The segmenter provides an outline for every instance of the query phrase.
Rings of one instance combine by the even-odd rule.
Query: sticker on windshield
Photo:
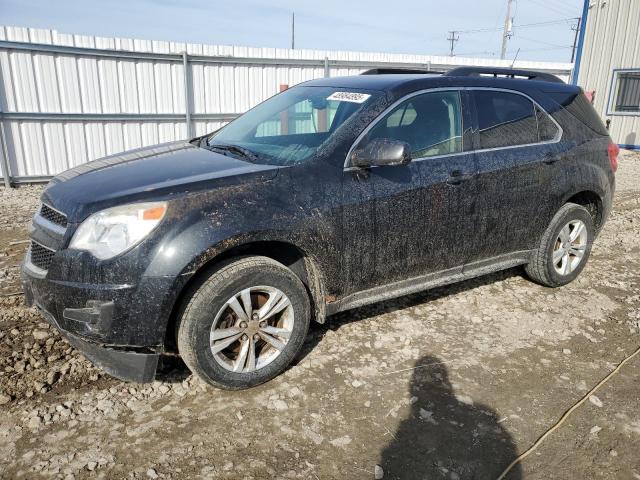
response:
[[[360,93],[356,92],[349,92],[339,91],[335,92],[328,97],[327,96],[327,100],[351,102],[354,103],[362,103],[366,101],[370,96],[369,94]]]

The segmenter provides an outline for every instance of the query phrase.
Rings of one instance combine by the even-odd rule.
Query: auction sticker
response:
[[[362,103],[366,101],[370,96],[369,94],[360,93],[356,92],[345,92],[339,91],[335,92],[328,97],[327,96],[327,100],[351,102],[354,103]]]

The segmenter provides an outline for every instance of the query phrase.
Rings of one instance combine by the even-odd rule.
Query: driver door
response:
[[[344,265],[346,285],[351,285],[355,291],[442,270],[463,269],[474,232],[474,213],[475,206],[473,184],[476,171],[474,156],[471,152],[471,122],[464,91],[448,90],[422,93],[411,96],[381,115],[361,136],[355,147],[360,149],[373,139],[388,138],[408,143],[411,147],[412,160],[408,165],[372,166],[365,168],[345,168],[343,179],[345,258]]]

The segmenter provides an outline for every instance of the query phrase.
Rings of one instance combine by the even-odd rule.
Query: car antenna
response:
[[[519,50],[517,50],[511,65],[511,68],[514,68],[514,65],[520,50],[520,48],[517,49]]]

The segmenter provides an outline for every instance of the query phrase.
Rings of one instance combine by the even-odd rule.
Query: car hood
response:
[[[133,150],[95,160],[66,171],[52,179],[43,194],[43,201],[66,214],[71,222],[81,220],[93,211],[130,201],[140,201],[232,184],[265,181],[276,176],[279,167],[252,163],[201,148],[185,141],[177,141]]]

